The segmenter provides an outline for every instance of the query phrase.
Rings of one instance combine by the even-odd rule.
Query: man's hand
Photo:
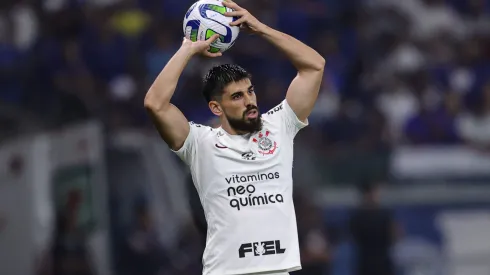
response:
[[[213,53],[209,52],[210,47],[212,43],[216,41],[219,37],[219,35],[215,34],[207,40],[205,41],[197,40],[199,41],[193,42],[185,37],[182,44],[182,47],[186,47],[186,48],[190,49],[192,54],[200,54],[209,57],[218,57],[222,55],[222,53],[221,52]]]
[[[231,26],[240,26],[240,28],[251,33],[262,33],[267,26],[259,21],[259,20],[252,15],[245,9],[241,7],[231,0],[223,0],[223,5],[235,11],[231,12],[227,12],[223,15],[230,17],[238,17],[239,19],[235,21],[230,23]]]

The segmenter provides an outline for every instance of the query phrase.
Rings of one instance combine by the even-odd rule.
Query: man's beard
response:
[[[253,106],[247,107],[247,110],[243,112],[242,118],[239,119],[230,117],[229,116],[225,114],[230,126],[236,131],[240,133],[251,133],[260,131],[262,128],[262,122],[260,113],[257,107]],[[257,117],[253,119],[248,119],[247,116],[247,112],[251,111],[252,110],[256,110],[257,112]]]

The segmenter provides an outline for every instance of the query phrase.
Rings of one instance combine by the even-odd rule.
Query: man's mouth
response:
[[[253,119],[258,117],[258,111],[256,109],[252,109],[254,110],[251,110],[246,113],[246,117],[250,119]]]

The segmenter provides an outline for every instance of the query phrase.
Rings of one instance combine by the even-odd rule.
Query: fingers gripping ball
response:
[[[219,34],[219,37],[216,41],[212,43],[209,51],[213,53],[219,52],[223,52],[231,48],[235,42],[239,34],[240,30],[238,26],[231,26],[228,24],[238,19],[239,18],[225,16],[224,13],[233,11],[233,10],[224,6],[223,5],[221,0],[201,0],[194,3],[187,12],[184,19],[183,26],[184,35],[192,41],[203,40],[207,40],[215,34]]]

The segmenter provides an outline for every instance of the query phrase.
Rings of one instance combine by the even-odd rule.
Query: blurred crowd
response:
[[[310,118],[311,125],[298,139],[304,139],[315,153],[333,156],[350,175],[353,167],[342,162],[338,152],[354,151],[358,154],[373,152],[381,155],[400,145],[449,145],[466,144],[484,152],[490,152],[490,0],[236,0],[266,24],[292,35],[312,46],[328,60],[324,79],[316,107]],[[143,98],[150,84],[182,42],[182,19],[193,0],[3,0],[0,4],[0,133],[14,133],[29,123],[48,129],[69,123],[95,118],[103,122],[109,131],[128,127],[153,130],[143,107]],[[213,64],[236,63],[252,72],[262,112],[276,105],[284,96],[288,85],[295,74],[294,68],[273,48],[258,37],[240,34],[239,40],[223,57],[216,59],[195,58],[185,70],[173,101],[190,120],[205,124],[211,117],[201,93],[201,77]],[[180,254],[158,246],[145,205],[139,203],[135,208],[134,226],[119,239],[115,260],[121,274],[198,274],[203,245],[195,226],[189,226],[189,232],[183,232],[179,247]],[[305,267],[312,268],[306,274],[352,274],[345,270],[349,262],[340,258],[333,263],[333,257],[348,248],[334,245],[349,231],[328,233],[313,207],[305,200],[297,203],[300,231]],[[60,215],[58,227],[60,239],[54,253],[68,258],[70,250],[79,262],[67,264],[76,271],[55,274],[92,274],[84,267],[84,249],[75,245],[78,234],[72,230],[72,221]],[[384,214],[373,216],[385,229],[390,218]],[[386,160],[381,157],[368,160],[370,165]],[[360,220],[358,227],[369,222]],[[366,170],[375,171],[371,165]]]
[[[471,144],[488,151],[490,142],[490,83],[487,79],[490,72],[490,45],[489,2],[485,0],[409,0],[405,1],[387,0],[293,0],[283,1],[271,0],[257,1],[241,0],[241,4],[267,24],[292,35],[314,47],[328,60],[323,86],[311,121],[317,138],[322,145],[338,147],[357,147],[361,149],[380,150],[398,144]],[[149,122],[140,104],[147,88],[182,42],[182,16],[193,1],[129,0],[78,0],[14,1],[2,1],[0,9],[1,102],[4,110],[29,115],[48,127],[89,118],[102,119],[109,128],[132,127],[149,127]],[[218,63],[238,63],[254,74],[262,112],[279,102],[294,74],[292,66],[271,47],[258,38],[241,34],[238,42],[223,58],[210,60],[196,59],[186,70],[174,99],[190,120],[205,122],[212,116],[200,96],[200,78],[211,65]]]
[[[408,249],[397,248],[397,243],[403,238],[403,231],[395,217],[393,210],[382,206],[380,202],[380,191],[378,183],[366,181],[360,184],[356,206],[348,210],[348,215],[340,222],[334,222],[334,218],[325,217],[323,210],[312,202],[310,193],[300,189],[295,191],[294,198],[298,227],[298,234],[301,254],[302,270],[290,273],[293,275],[408,275],[410,268],[424,266],[425,270],[431,272],[425,274],[442,275],[427,267],[427,261],[433,261],[433,257],[419,261],[428,256],[425,249],[415,246]],[[201,260],[207,236],[204,214],[198,207],[192,207],[194,218],[182,227],[173,245],[166,245],[160,237],[154,216],[151,212],[147,200],[135,200],[128,222],[123,225],[116,226],[112,223],[111,238],[111,273],[116,275],[196,275],[202,272]],[[94,251],[90,247],[90,238],[94,224],[82,221],[84,194],[72,190],[68,195],[65,206],[56,213],[56,223],[51,247],[37,260],[37,275],[94,275],[101,274]],[[405,254],[408,261],[396,254]],[[438,262],[429,262],[430,266]]]

